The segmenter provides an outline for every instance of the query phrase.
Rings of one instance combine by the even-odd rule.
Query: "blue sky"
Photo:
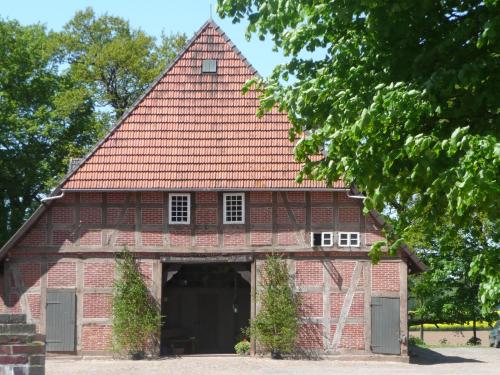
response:
[[[246,23],[232,24],[231,20],[219,18],[215,10],[217,0],[73,0],[0,0],[0,16],[4,19],[16,19],[22,24],[42,23],[46,25],[48,29],[60,30],[65,23],[72,18],[76,11],[91,6],[98,14],[107,13],[128,19],[133,27],[140,28],[149,34],[159,37],[163,29],[166,33],[175,32],[185,32],[190,38],[210,16],[210,4],[212,4],[212,17],[221,27],[247,58],[254,67],[264,76],[269,75],[275,65],[284,62],[285,58],[281,54],[272,51],[272,45],[270,41],[261,42],[255,36],[248,43],[244,36]]]

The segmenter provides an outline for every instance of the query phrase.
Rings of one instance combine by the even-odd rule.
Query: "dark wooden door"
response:
[[[211,293],[200,293],[198,297],[198,350],[202,353],[216,353],[220,351],[219,338],[219,299],[217,294]]]

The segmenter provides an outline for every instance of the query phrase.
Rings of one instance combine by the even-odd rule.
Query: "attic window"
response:
[[[217,69],[217,60],[206,59],[202,61],[202,73],[216,73]]]
[[[339,246],[342,247],[348,247],[352,246],[354,247],[358,247],[360,246],[359,241],[359,233],[357,232],[340,232],[339,235]]]
[[[311,234],[311,246],[315,247],[318,246],[329,247],[333,246],[333,233],[331,232],[314,232],[312,233]]]

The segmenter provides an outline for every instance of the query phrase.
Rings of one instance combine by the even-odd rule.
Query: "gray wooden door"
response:
[[[400,354],[400,298],[378,297],[372,297],[371,312],[371,322],[372,326],[371,333],[371,345],[373,353],[388,354]]]
[[[70,290],[49,290],[47,293],[46,318],[46,333],[47,351],[68,352],[73,352],[75,349],[75,326],[76,301],[75,292]]]

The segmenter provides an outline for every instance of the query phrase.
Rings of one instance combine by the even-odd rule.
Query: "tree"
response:
[[[55,53],[53,34],[48,33],[42,25],[22,26],[17,21],[5,21],[0,18],[0,215],[0,244],[4,243],[26,218],[38,201],[39,194],[47,193],[66,168],[69,157],[79,153],[93,143],[102,131],[102,124],[95,115],[92,100],[86,93],[81,91],[72,77],[59,74]]]
[[[139,29],[133,29],[127,20],[106,14],[98,17],[90,7],[85,10],[77,12],[73,18],[64,27],[64,31],[60,34],[61,52],[61,59],[68,64],[71,73],[91,95],[97,105],[113,112],[115,118],[119,118],[124,112],[145,90],[183,47],[187,39],[185,34],[175,34],[167,35],[163,34],[159,45],[155,44],[155,39]]]
[[[289,353],[294,349],[298,333],[299,321],[299,312],[298,314],[299,301],[297,297],[293,292],[291,284],[289,271],[285,260],[275,255],[272,255],[267,257],[261,273],[260,289],[258,293],[258,297],[260,304],[260,309],[255,318],[251,323],[251,332],[258,340],[265,350],[270,351],[275,358],[279,358],[282,353]]]
[[[267,79],[254,79],[246,85],[245,90],[254,85],[260,94],[261,114],[275,106],[287,111],[292,125],[289,138],[295,142],[295,158],[303,165],[297,181],[306,177],[331,182],[341,179],[366,194],[365,207],[383,212],[390,208],[396,213],[386,216],[389,253],[395,254],[416,220],[424,218],[425,232],[436,230],[433,223],[441,217],[449,217],[454,227],[464,231],[477,221],[483,226],[493,227],[489,241],[498,243],[500,147],[497,140],[500,127],[500,97],[497,93],[500,76],[500,4],[499,0],[413,1],[328,1],[218,0],[218,12],[221,17],[232,17],[234,22],[248,19],[247,37],[256,32],[259,38],[271,37],[276,48],[283,51],[290,61],[276,67]],[[492,307],[500,298],[500,254],[486,247],[481,254],[476,254],[472,262],[483,265],[481,269],[472,268],[471,272],[485,272],[480,297],[486,309]],[[376,258],[386,242],[378,242],[370,253]]]
[[[52,189],[67,170],[68,160],[72,157],[81,157],[102,137],[110,126],[137,98],[183,46],[187,38],[182,34],[162,35],[161,41],[157,45],[154,38],[139,30],[132,29],[127,20],[107,15],[97,17],[89,7],[84,11],[77,13],[61,32],[48,32],[42,25],[22,26],[16,21],[0,21],[0,241],[0,246],[15,232],[34,209],[40,198]]]
[[[119,353],[125,353],[134,356],[142,356],[146,352],[151,349],[153,344],[157,344],[161,325],[161,318],[159,305],[150,294],[138,265],[132,254],[125,248],[117,256],[116,260],[118,277],[114,284],[112,310],[112,316],[113,349]]]
[[[446,222],[436,223],[439,227],[435,232],[439,231],[443,233],[433,238],[422,236],[415,238],[412,244],[421,258],[431,268],[428,272],[410,277],[410,294],[417,303],[411,317],[413,324],[437,323],[460,323],[473,322],[473,342],[476,342],[476,322],[482,320],[493,322],[497,315],[494,311],[483,312],[478,302],[479,288],[482,276],[478,273],[471,273],[471,264],[478,254],[482,253],[484,246],[493,246],[486,243],[484,233],[476,228],[472,228],[466,233],[455,230]],[[498,245],[495,250],[500,251]]]

